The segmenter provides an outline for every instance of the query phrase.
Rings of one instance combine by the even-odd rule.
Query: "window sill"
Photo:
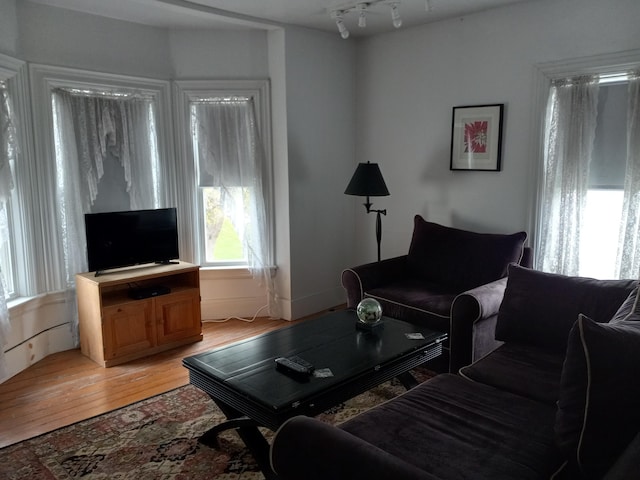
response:
[[[223,266],[219,267],[209,266],[200,267],[200,275],[202,280],[221,279],[249,279],[253,277],[248,267],[244,266]],[[272,277],[276,275],[277,267],[274,266],[270,268]]]

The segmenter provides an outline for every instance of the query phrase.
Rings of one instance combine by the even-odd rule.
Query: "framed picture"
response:
[[[492,105],[453,107],[451,150],[450,170],[501,171],[502,127],[504,104],[496,104]]]

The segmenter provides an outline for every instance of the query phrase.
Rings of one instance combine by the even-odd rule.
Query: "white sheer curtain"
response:
[[[551,86],[547,105],[544,153],[544,171],[540,226],[540,239],[538,261],[538,268],[545,271],[569,275],[578,275],[580,235],[589,177],[589,165],[591,160],[596,126],[599,80],[597,76],[583,76],[574,78],[554,81]]]
[[[617,258],[617,271],[619,278],[640,278],[640,272],[640,70],[629,74],[628,97],[627,132],[627,159],[624,188],[624,196],[620,235],[620,241]]]
[[[237,212],[232,191],[233,187],[244,187],[248,210],[247,216],[236,215],[234,221],[237,230],[243,231],[248,264],[253,277],[259,279],[267,290],[269,316],[279,317],[275,284],[271,275],[272,259],[272,241],[267,198],[270,198],[271,189],[268,170],[264,155],[264,147],[260,138],[253,99],[244,97],[204,99],[191,105],[192,124],[194,128],[195,147],[198,160],[199,182],[201,186],[222,187],[222,208],[227,212]]]
[[[11,103],[5,82],[0,82],[0,244],[9,240],[5,237],[8,233],[7,223],[8,224],[6,204],[13,188],[13,176],[10,162],[15,159],[17,149],[16,132]],[[10,322],[2,277],[3,273],[0,268],[0,382],[4,380],[8,375],[4,350],[10,330]]]
[[[71,92],[63,90],[55,90],[53,96],[58,208],[61,234],[64,253],[66,284],[70,306],[75,310],[71,311],[73,341],[78,344],[78,323],[75,308],[75,274],[87,270],[84,214],[90,212],[98,193],[99,183],[104,173],[104,162],[108,154],[118,158],[123,169],[131,209],[158,208],[158,193],[159,189],[157,141],[155,131],[153,101],[135,95],[131,98],[114,98],[110,93],[94,92]]]

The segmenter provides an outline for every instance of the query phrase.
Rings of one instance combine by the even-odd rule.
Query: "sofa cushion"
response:
[[[640,337],[640,321],[621,320],[606,324],[598,323],[581,314],[570,333],[565,363],[563,367],[555,428],[558,447],[567,454],[569,471],[578,470],[584,478],[601,478],[640,429]]]
[[[611,323],[616,323],[622,321],[640,321],[640,305],[639,301],[640,297],[639,292],[640,286],[634,289],[620,307],[611,320]]]
[[[343,423],[340,428],[413,465],[439,478],[471,478],[475,480],[516,479],[536,479],[547,478],[561,462],[554,444],[553,425],[555,408],[450,374],[443,374],[423,383],[391,401],[382,404]]]
[[[579,314],[584,314],[598,322],[608,322],[638,283],[633,280],[599,280],[581,277],[572,277],[542,272],[510,264],[506,289],[498,314],[496,329],[496,339],[507,342],[515,342],[565,353],[569,333]]]
[[[500,389],[554,406],[558,398],[562,368],[564,359],[562,354],[533,347],[512,343],[507,343],[470,365],[460,369],[460,374],[468,379],[495,387]]]
[[[408,254],[408,262],[413,275],[427,282],[448,286],[458,293],[490,282],[506,276],[508,265],[513,262],[519,262],[522,257],[526,233],[520,232],[509,235],[477,233],[448,227],[425,221],[419,214],[414,217],[414,230]]]

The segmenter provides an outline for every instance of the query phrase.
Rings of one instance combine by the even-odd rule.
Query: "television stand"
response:
[[[171,264],[155,265],[151,268],[132,269],[104,272],[97,277],[91,272],[76,274],[76,282],[81,352],[103,367],[113,366],[179,346],[203,340],[202,333],[199,276],[199,266],[183,262],[172,262]],[[157,292],[160,284],[164,293],[142,298],[131,299],[131,289],[149,289]]]

